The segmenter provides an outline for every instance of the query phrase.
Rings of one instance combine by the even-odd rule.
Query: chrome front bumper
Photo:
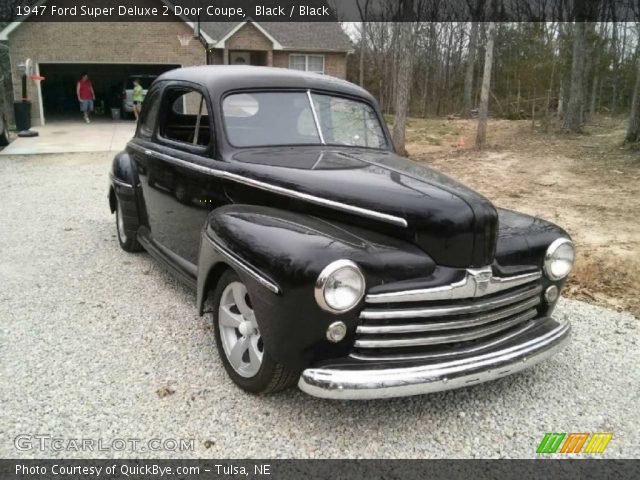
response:
[[[398,367],[391,365],[377,364],[371,367],[366,363],[324,366],[304,370],[298,382],[299,388],[310,395],[323,398],[348,400],[385,398],[416,395],[464,387],[503,377],[527,368],[553,355],[565,346],[569,339],[571,327],[568,322],[546,318],[543,327],[536,330],[539,334],[515,341],[508,346],[462,358],[442,360],[415,361],[413,365]]]

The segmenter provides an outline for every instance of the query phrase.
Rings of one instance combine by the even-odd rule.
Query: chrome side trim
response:
[[[109,175],[111,182],[112,182],[117,185],[122,187],[133,188],[134,188],[134,186],[119,179],[113,176],[114,175],[110,173]]]
[[[416,366],[406,367],[344,369],[339,367],[329,367],[309,368],[303,371],[298,383],[299,388],[309,394],[317,397],[342,400],[387,398],[422,394],[458,388],[472,385],[506,376],[527,368],[546,359],[555,354],[566,345],[570,337],[570,323],[562,321],[544,334],[517,345],[503,349],[456,360],[438,361]],[[547,318],[550,323],[554,320]]]
[[[464,330],[460,332],[435,335],[431,335],[423,337],[399,338],[357,339],[354,346],[357,348],[381,348],[408,347],[432,345],[473,340],[491,335],[510,328],[518,324],[534,318],[537,314],[537,310],[533,309],[524,313],[503,321],[487,326]]]
[[[462,329],[480,326],[507,317],[517,314],[534,307],[538,305],[541,301],[539,297],[534,297],[519,304],[478,316],[462,320],[444,321],[435,321],[428,323],[396,324],[390,325],[361,325],[357,327],[356,334],[397,334],[423,332],[428,332],[453,329]]]
[[[485,296],[541,279],[542,273],[538,271],[507,277],[493,277],[491,271],[491,267],[485,267],[481,269],[468,269],[463,280],[447,285],[430,288],[401,291],[377,294],[367,294],[366,303],[386,303],[420,301],[450,300]]]
[[[372,210],[343,203],[308,194],[264,182],[239,175],[234,173],[223,171],[188,162],[178,158],[158,152],[146,149],[134,144],[130,143],[129,147],[146,154],[161,159],[179,166],[191,169],[205,174],[255,187],[269,192],[276,193],[310,202],[317,205],[328,207],[343,211],[357,214],[361,216],[408,228],[408,223],[406,219]]]
[[[402,319],[431,317],[471,313],[498,308],[541,294],[542,288],[541,284],[536,286],[519,292],[488,300],[467,305],[461,305],[438,307],[433,307],[393,310],[382,309],[374,310],[369,309],[361,312],[360,319],[387,319],[398,318]]]
[[[244,260],[223,246],[216,242],[205,234],[204,237],[212,247],[237,267],[240,268],[263,286],[274,293],[277,294],[281,293],[280,287]]]

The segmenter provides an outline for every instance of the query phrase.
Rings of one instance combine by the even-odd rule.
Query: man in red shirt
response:
[[[93,111],[94,105],[95,95],[92,84],[87,73],[82,73],[81,77],[77,84],[76,90],[78,99],[80,103],[80,109],[83,114],[86,123],[90,123],[89,113]]]

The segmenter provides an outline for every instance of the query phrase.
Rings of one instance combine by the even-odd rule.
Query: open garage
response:
[[[21,76],[19,65],[30,59],[33,66],[33,74],[46,78],[42,82],[28,81],[28,96],[32,103],[31,115],[32,125],[37,126],[60,120],[81,119],[75,90],[80,74],[85,71],[89,74],[95,89],[97,114],[111,117],[110,108],[119,102],[124,83],[129,75],[156,75],[174,68],[206,64],[206,41],[194,37],[194,25],[176,16],[172,21],[158,22],[13,22],[0,31],[0,40],[8,41],[14,94],[17,100],[21,91]],[[160,0],[144,0],[151,5],[161,4]]]
[[[111,116],[110,108],[121,108],[124,88],[132,88],[131,81],[133,77],[141,76],[148,82],[153,77],[182,65],[176,64],[107,64],[85,63],[39,63],[39,73],[46,79],[41,82],[42,104],[44,116],[49,121],[53,121],[78,117],[79,109],[76,92],[76,83],[83,72],[88,73],[93,85],[96,96],[95,111],[96,116]]]

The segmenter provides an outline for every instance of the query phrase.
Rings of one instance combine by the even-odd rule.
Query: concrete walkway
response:
[[[26,138],[16,137],[12,143],[1,151],[0,155],[27,155],[53,153],[99,152],[110,151],[121,151],[134,134],[136,125],[134,121],[123,121],[97,120],[89,124],[79,121],[65,121],[53,122],[44,126],[31,128],[39,133],[39,137]]]

